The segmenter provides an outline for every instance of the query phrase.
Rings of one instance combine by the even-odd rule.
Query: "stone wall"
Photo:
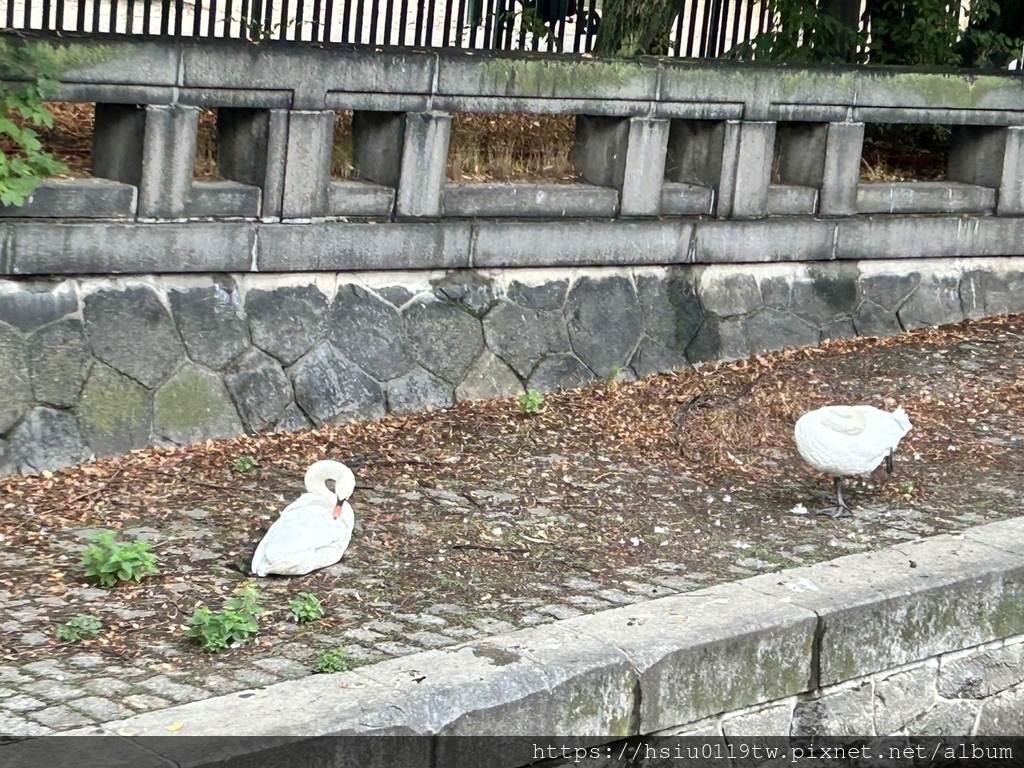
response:
[[[181,443],[266,429],[290,429],[450,404],[455,400],[570,387],[610,377],[629,377],[835,337],[879,334],[1024,309],[1024,95],[1019,76],[938,74],[899,69],[820,69],[654,60],[621,62],[446,52],[327,50],[315,45],[113,40],[53,42],[62,99],[96,103],[92,178],[48,180],[24,208],[0,208],[0,474],[47,469],[157,443]],[[454,112],[571,114],[577,119],[573,156],[582,184],[456,184],[445,172]],[[866,123],[941,123],[953,128],[945,181],[866,183],[859,176]],[[217,108],[217,182],[193,179],[199,111]],[[350,111],[354,181],[330,176],[338,110]]]
[[[574,387],[609,378],[629,379],[706,361],[737,358],[770,349],[862,335],[886,335],[910,329],[1024,309],[1024,259],[937,260],[618,269],[462,271],[410,274],[216,275],[0,281],[0,469],[4,472],[51,470],[89,457],[116,454],[157,443],[183,444],[269,429],[294,429],[451,405],[454,401]]]

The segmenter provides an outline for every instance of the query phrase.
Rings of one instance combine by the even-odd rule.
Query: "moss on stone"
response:
[[[580,90],[599,95],[602,89],[627,83],[643,72],[643,68],[635,62],[598,60],[565,62],[533,59],[493,59],[485,62],[484,69],[487,76],[497,83],[508,83],[517,93],[524,94],[549,95],[557,90],[575,91]]]
[[[176,431],[199,431],[219,418],[224,408],[224,399],[220,391],[222,385],[214,374],[209,374],[196,366],[187,366],[163,386],[155,395],[155,410],[157,426],[161,432]]]
[[[80,417],[86,424],[90,431],[102,435],[117,436],[135,426],[142,425],[148,427],[149,413],[146,390],[139,384],[102,364],[96,362],[85,386],[78,410]]]

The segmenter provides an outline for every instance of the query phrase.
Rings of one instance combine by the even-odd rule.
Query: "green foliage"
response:
[[[253,582],[246,582],[236,589],[233,597],[227,599],[222,610],[215,612],[204,606],[197,607],[187,623],[186,635],[198,642],[202,650],[213,653],[222,651],[232,646],[243,644],[258,633],[259,629],[258,617],[265,611],[258,606],[259,592]]]
[[[7,136],[6,148],[0,151],[0,204],[7,206],[22,206],[35,190],[40,180],[66,169],[49,153],[43,151],[38,135],[31,126],[53,127],[52,116],[45,106],[45,100],[54,93],[56,68],[47,48],[29,44],[17,45],[0,40],[0,74],[4,79],[0,81],[0,136]]]
[[[83,553],[82,562],[87,577],[98,582],[101,587],[110,588],[121,582],[133,581],[139,582],[145,574],[155,574],[159,572],[156,566],[156,557],[150,553],[148,543],[141,541],[126,543],[117,542],[115,532],[107,530],[96,534],[94,538],[95,543],[88,546]]]
[[[238,458],[234,464],[233,468],[235,472],[242,474],[250,472],[258,466],[256,459],[254,457],[247,455],[243,455]]]
[[[544,397],[537,389],[529,389],[526,393],[522,394],[519,399],[519,412],[526,414],[535,414],[541,411],[544,404]]]
[[[67,642],[78,642],[82,640],[97,638],[102,625],[99,619],[90,615],[80,615],[57,628],[57,634],[60,639]]]
[[[324,615],[324,610],[318,598],[313,593],[305,592],[289,602],[289,608],[293,617],[298,624],[304,624],[320,618]]]
[[[858,57],[862,57],[866,36],[818,6],[816,0],[767,0],[769,17],[775,20],[770,30],[734,47],[725,55],[731,58],[782,61],[797,63],[830,63],[849,62],[862,63]]]
[[[345,650],[341,648],[326,650],[319,652],[313,666],[313,673],[326,674],[351,670],[351,669],[358,665],[349,657]]]

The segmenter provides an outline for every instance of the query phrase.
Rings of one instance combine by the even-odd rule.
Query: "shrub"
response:
[[[298,624],[304,624],[320,618],[324,615],[324,610],[320,602],[316,596],[311,593],[305,592],[289,602],[289,606],[292,616]]]
[[[247,455],[243,455],[237,459],[233,467],[235,472],[242,474],[248,473],[258,466],[256,459],[254,457]]]
[[[98,637],[102,624],[98,618],[88,615],[80,615],[57,628],[57,634],[60,639],[67,642],[77,642],[87,639],[94,639]]]
[[[519,399],[519,409],[521,413],[528,414],[535,414],[541,411],[544,404],[544,397],[537,389],[529,389],[526,393],[522,394]]]
[[[198,642],[202,650],[214,653],[222,651],[233,646],[243,644],[258,633],[259,629],[258,617],[265,612],[257,604],[259,593],[253,582],[246,582],[234,591],[234,596],[226,600],[223,609],[215,612],[204,606],[197,607],[187,623],[186,635]]]
[[[159,572],[156,566],[156,557],[150,553],[148,543],[141,541],[126,543],[117,543],[115,532],[107,530],[95,535],[94,542],[83,553],[82,562],[86,576],[98,582],[101,587],[110,588],[121,582],[133,581],[139,582],[145,574],[155,574]]]
[[[319,652],[313,666],[313,673],[326,674],[347,671],[357,666],[353,660],[349,658],[345,650],[341,648],[326,650]]]

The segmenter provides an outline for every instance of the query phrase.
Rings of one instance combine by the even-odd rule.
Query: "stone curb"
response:
[[[572,734],[620,738],[678,727],[708,716],[795,695],[940,654],[1024,633],[1024,516],[893,547],[592,614],[452,647],[393,659],[345,673],[320,675],[181,705],[60,735],[181,736],[237,736],[249,739],[210,741],[163,739],[136,765],[208,765],[229,757],[269,749],[293,738],[334,735],[426,735],[451,736]]]

